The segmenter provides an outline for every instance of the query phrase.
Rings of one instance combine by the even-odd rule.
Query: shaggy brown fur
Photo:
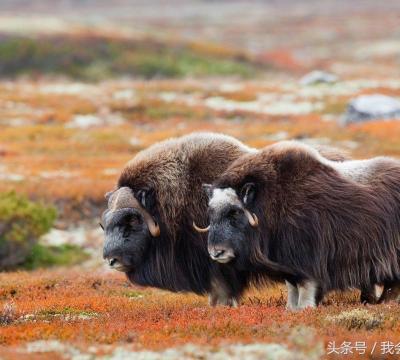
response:
[[[228,169],[215,183],[216,188],[233,188],[239,195],[243,186],[248,183],[253,183],[255,187],[255,200],[246,206],[248,210],[255,213],[259,220],[259,228],[248,232],[244,245],[250,248],[249,261],[256,267],[260,257],[268,258],[297,271],[301,271],[318,284],[322,294],[328,291],[336,289],[344,290],[349,288],[370,289],[372,284],[395,283],[400,280],[400,162],[389,158],[377,158],[367,162],[346,162],[340,166],[336,166],[320,157],[315,150],[295,142],[283,142],[266,148],[259,152],[245,155],[233,163]],[[357,178],[357,182],[351,179],[348,173]]]
[[[154,145],[138,154],[124,167],[118,182],[118,187],[128,186],[135,194],[140,190],[145,189],[154,192],[155,206],[147,209],[160,226],[161,234],[157,239],[149,239],[150,246],[141,264],[136,264],[128,273],[129,278],[136,283],[158,287],[174,291],[192,291],[198,293],[214,292],[212,303],[234,304],[231,298],[232,286],[224,280],[216,264],[212,263],[208,257],[206,237],[195,232],[191,226],[194,219],[199,225],[206,224],[207,199],[201,188],[202,182],[211,182],[226,169],[229,164],[240,156],[253,150],[235,139],[224,135],[205,133],[199,133],[165,141]],[[215,284],[224,289],[223,294],[217,290]]]
[[[192,215],[196,215],[197,222],[202,223],[201,215],[204,211],[204,195],[201,189],[202,181],[213,181],[233,160],[252,150],[235,139],[227,136],[215,134],[203,134],[199,133],[158,143],[139,153],[125,166],[118,181],[118,187],[127,186],[134,190],[149,188],[154,189],[158,205],[157,209],[159,213],[159,222],[169,227],[164,230],[172,234],[171,240],[175,240],[180,227],[185,221],[191,223]]]
[[[159,225],[162,234],[157,238],[148,238],[145,252],[140,257],[142,262],[133,264],[127,273],[130,280],[139,284],[153,286],[174,291],[193,291],[197,293],[212,292],[211,303],[234,304],[233,294],[240,294],[248,282],[247,277],[238,280],[235,271],[220,267],[209,259],[206,236],[196,233],[191,226],[194,219],[201,226],[207,223],[207,199],[202,189],[202,183],[212,182],[238,157],[254,151],[233,138],[219,134],[199,133],[161,142],[139,153],[124,167],[118,182],[118,188],[129,187],[137,197],[143,189],[152,194],[154,199],[153,206],[148,203],[144,206]],[[321,148],[321,154],[325,152],[336,159],[344,158],[339,153],[327,148]],[[109,231],[112,235],[115,241],[116,231]],[[273,263],[267,265],[273,267]]]

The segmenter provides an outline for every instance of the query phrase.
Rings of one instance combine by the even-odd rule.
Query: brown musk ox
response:
[[[235,160],[241,156],[257,151],[246,146],[239,141],[226,135],[210,133],[196,133],[160,142],[137,154],[123,169],[118,181],[117,189],[108,195],[108,208],[103,215],[103,224],[105,232],[105,241],[103,255],[114,269],[126,272],[129,279],[134,283],[175,291],[190,291],[200,294],[209,293],[211,305],[220,304],[235,305],[244,288],[248,285],[249,278],[238,279],[234,269],[223,268],[209,258],[207,247],[207,234],[193,232],[192,223],[194,219],[200,227],[207,222],[207,198],[202,189],[202,182],[212,182]],[[285,268],[268,261],[265,265],[270,271],[269,276],[285,273],[290,278],[293,274]],[[332,159],[341,160],[345,157],[329,149],[321,149],[322,154],[326,151]]]
[[[235,269],[238,273],[251,271],[264,272],[262,262],[269,259],[305,276],[305,280],[297,283],[289,283],[288,307],[292,309],[316,306],[327,291],[359,288],[366,293],[373,293],[374,284],[385,284],[384,298],[391,287],[400,281],[400,162],[394,159],[382,157],[365,160],[333,162],[323,157],[314,149],[301,143],[286,141],[267,147],[260,151],[244,155],[233,163],[211,186],[205,186],[209,196],[209,224],[208,247],[211,258]]]

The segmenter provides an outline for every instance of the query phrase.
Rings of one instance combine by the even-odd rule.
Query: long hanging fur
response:
[[[209,292],[211,288],[211,278],[222,278],[218,265],[212,262],[208,257],[206,236],[193,231],[192,223],[194,219],[200,225],[207,223],[207,199],[202,190],[202,183],[211,182],[228,167],[230,163],[242,155],[254,151],[232,137],[218,134],[206,133],[198,133],[175,139],[167,140],[152,146],[136,155],[123,170],[118,181],[118,187],[128,186],[134,191],[145,188],[150,188],[154,190],[157,201],[155,211],[153,215],[161,229],[161,236],[150,240],[151,244],[148,253],[141,266],[128,273],[130,280],[141,285],[149,285],[173,291],[191,291],[201,294]]]
[[[256,184],[257,195],[254,204],[248,209],[257,215],[260,222],[259,231],[253,231],[249,233],[248,243],[251,248],[251,259],[253,270],[259,266],[260,254],[278,263],[303,272],[310,278],[317,281],[323,292],[335,289],[361,288],[366,289],[373,284],[400,280],[400,162],[389,158],[376,158],[369,161],[344,163],[338,166],[321,158],[314,150],[294,142],[287,142],[268,147],[257,153],[244,155],[232,164],[224,174],[216,181],[215,186],[222,188],[231,187],[238,192],[245,183],[252,182]],[[352,175],[357,181],[349,179],[348,172],[359,171]]]
[[[220,134],[206,133],[199,133],[164,141],[154,145],[136,155],[124,168],[118,181],[118,187],[127,186],[134,191],[151,188],[155,192],[156,202],[155,210],[151,214],[159,224],[161,231],[161,236],[148,240],[152,243],[141,265],[128,273],[129,280],[136,283],[176,291],[190,291],[201,294],[212,291],[212,282],[225,290],[225,296],[230,297],[242,293],[251,280],[261,282],[266,278],[258,274],[239,273],[226,267],[222,267],[210,260],[207,249],[207,235],[198,233],[193,230],[192,223],[194,219],[198,225],[203,226],[207,224],[207,198],[202,189],[202,183],[212,183],[234,161],[242,155],[256,152],[234,138]],[[329,148],[322,148],[318,150],[335,160],[342,160],[346,158],[338,152]],[[281,267],[276,271],[288,269]],[[272,262],[267,265],[273,268]]]

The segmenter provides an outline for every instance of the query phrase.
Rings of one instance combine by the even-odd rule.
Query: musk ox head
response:
[[[102,220],[102,224],[105,234],[105,241],[103,251],[103,256],[109,263],[110,267],[120,271],[128,272],[139,266],[149,246],[149,242],[153,238],[157,238],[160,234],[160,229],[157,223],[145,208],[147,202],[151,201],[152,196],[150,191],[142,190],[135,195],[129,187],[122,187],[112,192],[105,195],[108,201],[108,209],[103,213]]]
[[[202,185],[209,197],[209,219],[210,223],[208,227],[203,229],[198,227],[195,223],[193,225],[196,231],[204,232],[208,230],[208,249],[210,257],[214,260],[220,263],[228,263],[234,260],[240,263],[249,258],[249,248],[246,239],[248,239],[251,232],[258,231],[258,219],[256,215],[248,210],[247,206],[252,203],[255,197],[255,185],[252,183],[247,183],[241,189],[239,194],[232,188],[220,188],[209,185]]]

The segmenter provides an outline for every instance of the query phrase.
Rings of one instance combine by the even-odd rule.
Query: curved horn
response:
[[[160,234],[160,228],[158,224],[152,217],[148,212],[143,209],[144,210],[142,213],[143,217],[145,221],[148,226],[150,232],[153,237],[158,237]]]
[[[148,227],[150,232],[153,237],[158,237],[160,234],[160,228],[157,223],[149,213],[138,201],[133,195],[132,190],[128,187],[122,187],[117,190],[111,193],[109,200],[109,207],[111,212],[123,208],[134,208],[138,210],[142,215],[144,220]]]
[[[201,228],[196,225],[194,221],[193,222],[193,227],[197,232],[202,233],[208,232],[210,228],[210,225],[205,228]]]
[[[252,227],[257,227],[259,223],[258,218],[253,212],[252,214],[246,209],[244,209],[244,212],[246,216],[247,217],[249,222]]]

